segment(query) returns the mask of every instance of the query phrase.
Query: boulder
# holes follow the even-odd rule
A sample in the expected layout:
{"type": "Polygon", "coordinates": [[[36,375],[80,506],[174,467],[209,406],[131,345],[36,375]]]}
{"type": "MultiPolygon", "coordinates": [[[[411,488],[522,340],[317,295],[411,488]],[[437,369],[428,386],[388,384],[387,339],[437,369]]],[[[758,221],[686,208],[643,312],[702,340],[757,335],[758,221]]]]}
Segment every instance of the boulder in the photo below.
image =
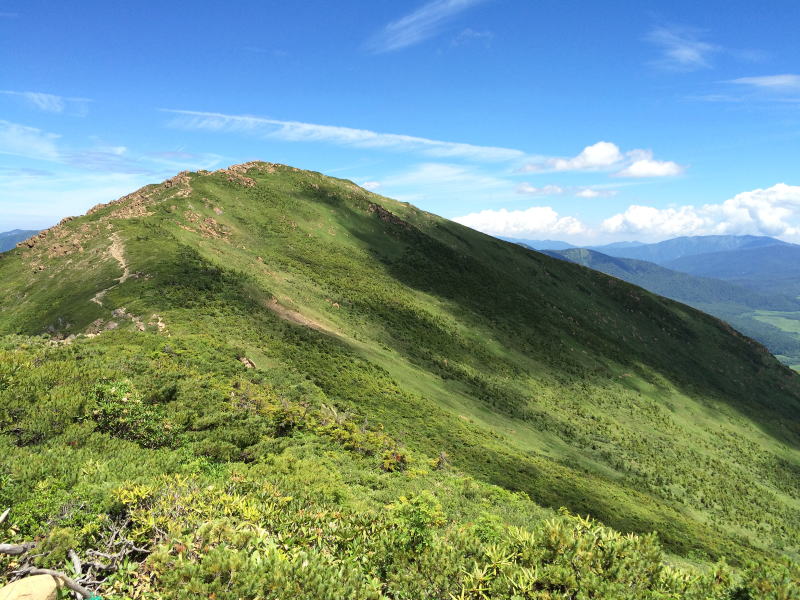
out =
{"type": "Polygon", "coordinates": [[[64,584],[58,579],[50,575],[36,575],[21,579],[0,588],[0,600],[56,600],[58,595],[58,589],[64,584]]]}

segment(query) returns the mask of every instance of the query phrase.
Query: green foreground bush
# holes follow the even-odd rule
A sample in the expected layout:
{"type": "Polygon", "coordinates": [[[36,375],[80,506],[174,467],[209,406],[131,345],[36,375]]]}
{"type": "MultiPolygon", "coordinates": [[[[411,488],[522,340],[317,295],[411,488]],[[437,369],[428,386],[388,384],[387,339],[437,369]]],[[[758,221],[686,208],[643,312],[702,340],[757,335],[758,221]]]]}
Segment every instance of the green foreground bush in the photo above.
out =
{"type": "MultiPolygon", "coordinates": [[[[193,398],[205,407],[202,420],[189,418],[191,411],[180,392],[147,378],[146,392],[127,379],[96,381],[92,365],[101,367],[106,359],[88,358],[82,369],[68,370],[58,359],[73,349],[50,349],[45,341],[31,340],[27,348],[1,352],[0,506],[13,506],[12,519],[0,535],[8,541],[39,540],[35,565],[70,571],[69,549],[88,561],[111,544],[127,544],[134,549],[119,566],[104,573],[100,592],[112,598],[351,599],[485,598],[590,599],[799,599],[800,570],[794,562],[764,561],[748,566],[677,563],[665,553],[655,535],[623,535],[591,519],[539,507],[527,497],[465,477],[441,462],[402,448],[376,426],[357,425],[359,418],[320,401],[320,392],[287,376],[283,390],[236,375],[227,377],[229,395],[212,403],[213,394],[193,398]],[[70,401],[57,404],[49,378],[72,382],[70,401]],[[48,440],[31,443],[44,418],[51,434],[48,440]],[[403,468],[387,467],[387,456],[402,457],[403,468]]],[[[0,559],[0,568],[10,571],[19,563],[9,557],[0,559]]],[[[207,391],[220,387],[225,376],[207,382],[207,391]]]]}

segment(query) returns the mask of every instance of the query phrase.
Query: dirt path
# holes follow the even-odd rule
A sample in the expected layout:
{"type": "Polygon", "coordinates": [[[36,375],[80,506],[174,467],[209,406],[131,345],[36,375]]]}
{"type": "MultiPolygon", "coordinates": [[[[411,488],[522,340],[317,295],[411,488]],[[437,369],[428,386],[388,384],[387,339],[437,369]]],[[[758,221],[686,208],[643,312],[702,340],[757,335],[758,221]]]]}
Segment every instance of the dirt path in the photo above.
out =
{"type": "Polygon", "coordinates": [[[338,335],[337,332],[326,326],[280,304],[276,298],[272,298],[265,306],[282,318],[289,321],[323,332],[331,334],[338,335]]]}
{"type": "Polygon", "coordinates": [[[110,235],[111,243],[109,250],[111,257],[115,259],[118,263],[123,272],[121,276],[117,279],[117,283],[100,291],[93,296],[90,301],[101,306],[103,297],[111,290],[125,282],[130,278],[130,273],[129,266],[124,257],[124,246],[117,232],[115,232],[110,235]]]}

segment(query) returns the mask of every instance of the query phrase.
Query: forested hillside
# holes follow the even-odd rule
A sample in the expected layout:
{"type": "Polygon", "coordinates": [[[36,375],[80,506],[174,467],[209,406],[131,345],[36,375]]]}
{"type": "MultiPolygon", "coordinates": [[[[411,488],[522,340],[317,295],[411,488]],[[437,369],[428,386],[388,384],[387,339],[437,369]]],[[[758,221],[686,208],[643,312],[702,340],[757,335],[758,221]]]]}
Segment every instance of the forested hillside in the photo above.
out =
{"type": "MultiPolygon", "coordinates": [[[[720,279],[696,276],[666,268],[650,262],[609,256],[593,250],[575,248],[559,251],[544,251],[546,254],[585,266],[632,283],[662,296],[685,303],[726,321],[739,331],[763,344],[786,364],[796,367],[800,366],[800,302],[792,296],[775,293],[766,293],[757,287],[748,287],[720,279]]],[[[701,264],[704,254],[691,258],[701,264]]],[[[788,246],[772,246],[779,251],[788,246]]],[[[737,263],[736,256],[725,259],[737,263]]]]}

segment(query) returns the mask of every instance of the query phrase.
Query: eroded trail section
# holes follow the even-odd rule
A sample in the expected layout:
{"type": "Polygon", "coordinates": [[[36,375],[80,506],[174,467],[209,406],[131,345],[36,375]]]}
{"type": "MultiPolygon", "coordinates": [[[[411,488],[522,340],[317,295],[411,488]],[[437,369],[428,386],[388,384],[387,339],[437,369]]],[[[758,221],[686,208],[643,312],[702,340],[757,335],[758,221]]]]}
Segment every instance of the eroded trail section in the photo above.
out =
{"type": "Polygon", "coordinates": [[[117,232],[115,232],[110,235],[111,243],[109,249],[109,253],[118,263],[122,271],[122,275],[117,279],[117,283],[96,293],[90,301],[102,306],[102,299],[108,292],[126,281],[130,278],[130,273],[129,266],[125,259],[124,252],[124,246],[117,232]]]}

